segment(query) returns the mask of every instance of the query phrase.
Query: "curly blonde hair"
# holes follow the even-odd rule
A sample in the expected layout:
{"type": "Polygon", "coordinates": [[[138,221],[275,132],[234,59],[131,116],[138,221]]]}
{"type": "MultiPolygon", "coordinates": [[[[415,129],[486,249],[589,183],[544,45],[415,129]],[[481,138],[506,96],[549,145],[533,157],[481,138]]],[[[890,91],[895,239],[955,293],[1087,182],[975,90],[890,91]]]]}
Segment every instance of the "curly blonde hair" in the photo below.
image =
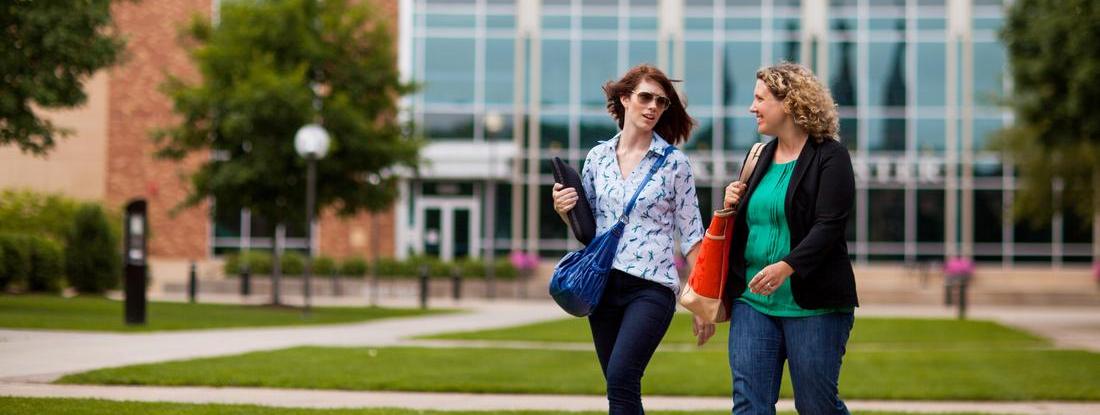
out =
{"type": "Polygon", "coordinates": [[[804,130],[819,143],[825,139],[839,140],[839,121],[836,105],[829,91],[812,72],[809,68],[799,64],[784,62],[777,65],[761,68],[755,74],[776,98],[782,101],[785,112],[793,117],[795,124],[804,130]]]}

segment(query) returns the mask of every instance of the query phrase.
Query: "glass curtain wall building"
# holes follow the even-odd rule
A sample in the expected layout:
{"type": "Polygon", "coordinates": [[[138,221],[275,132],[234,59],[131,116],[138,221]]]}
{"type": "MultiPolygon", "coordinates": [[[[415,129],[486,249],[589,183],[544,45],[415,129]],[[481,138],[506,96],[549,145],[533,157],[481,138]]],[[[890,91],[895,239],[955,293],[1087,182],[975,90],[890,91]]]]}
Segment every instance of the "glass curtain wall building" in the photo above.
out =
{"type": "Polygon", "coordinates": [[[996,0],[400,0],[401,72],[422,88],[403,102],[406,113],[429,143],[424,153],[429,164],[404,183],[398,211],[397,255],[424,254],[455,258],[523,250],[551,257],[579,247],[550,207],[551,159],[559,156],[579,169],[590,147],[615,135],[617,128],[607,114],[601,85],[638,63],[652,63],[682,81],[678,86],[699,126],[683,149],[692,159],[704,221],[717,204],[751,144],[761,140],[748,109],[758,67],[786,60],[810,65],[832,90],[840,109],[842,140],[852,152],[857,180],[856,211],[846,235],[857,261],[911,261],[961,255],[999,263],[1089,261],[1092,235],[1073,214],[1055,215],[1037,230],[1013,220],[1011,213],[1017,173],[1002,155],[989,149],[990,134],[1013,120],[1010,111],[999,105],[1008,85],[1005,50],[997,38],[1006,5],[996,0]]]}

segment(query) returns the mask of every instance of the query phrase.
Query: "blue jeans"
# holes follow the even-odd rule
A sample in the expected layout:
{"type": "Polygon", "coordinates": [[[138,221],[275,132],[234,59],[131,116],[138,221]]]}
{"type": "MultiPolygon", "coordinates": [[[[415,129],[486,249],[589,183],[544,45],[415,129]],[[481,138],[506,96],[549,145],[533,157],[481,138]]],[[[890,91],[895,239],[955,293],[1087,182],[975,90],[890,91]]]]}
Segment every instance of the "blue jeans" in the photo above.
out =
{"type": "Polygon", "coordinates": [[[848,338],[854,321],[854,313],[836,313],[807,317],[786,318],[769,316],[740,301],[735,301],[732,313],[729,343],[729,358],[733,379],[733,414],[775,414],[775,405],[778,400],[785,359],[789,366],[797,411],[801,414],[849,414],[848,410],[838,394],[838,378],[848,338]]]}
{"type": "Polygon", "coordinates": [[[675,310],[675,295],[670,289],[657,283],[629,275],[614,269],[610,272],[605,290],[596,309],[588,318],[596,351],[606,382],[609,405],[609,414],[644,414],[641,399],[641,380],[645,369],[668,328],[675,310]]]}

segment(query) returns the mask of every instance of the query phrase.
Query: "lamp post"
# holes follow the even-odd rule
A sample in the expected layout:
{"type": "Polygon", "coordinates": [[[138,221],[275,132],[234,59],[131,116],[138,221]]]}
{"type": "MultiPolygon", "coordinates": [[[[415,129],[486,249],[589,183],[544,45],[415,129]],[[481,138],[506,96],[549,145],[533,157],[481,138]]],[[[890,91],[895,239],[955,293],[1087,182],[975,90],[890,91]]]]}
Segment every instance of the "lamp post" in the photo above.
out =
{"type": "Polygon", "coordinates": [[[495,178],[495,149],[490,137],[503,129],[504,119],[497,111],[490,111],[485,115],[484,124],[486,132],[486,140],[488,147],[488,161],[489,168],[486,183],[486,232],[487,236],[485,261],[486,265],[486,296],[490,299],[495,298],[496,291],[495,282],[495,207],[496,203],[495,178]]]}
{"type": "Polygon", "coordinates": [[[308,316],[310,309],[310,298],[311,290],[310,283],[313,259],[315,255],[314,248],[314,217],[316,170],[316,162],[325,156],[328,149],[330,138],[326,130],[318,124],[309,124],[299,129],[295,135],[295,148],[299,155],[306,159],[307,165],[306,217],[308,241],[308,255],[305,262],[304,271],[304,311],[308,316]]]}

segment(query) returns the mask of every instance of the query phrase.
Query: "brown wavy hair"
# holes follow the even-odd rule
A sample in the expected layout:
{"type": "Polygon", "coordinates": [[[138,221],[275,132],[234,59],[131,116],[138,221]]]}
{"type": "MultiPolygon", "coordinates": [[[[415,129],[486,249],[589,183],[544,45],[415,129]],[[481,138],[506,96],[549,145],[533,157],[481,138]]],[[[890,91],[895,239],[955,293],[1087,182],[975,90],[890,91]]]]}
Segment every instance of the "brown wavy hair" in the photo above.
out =
{"type": "Polygon", "coordinates": [[[696,121],[686,112],[686,105],[681,99],[677,91],[673,86],[673,82],[681,82],[677,80],[670,80],[659,68],[646,64],[641,64],[630,69],[617,81],[610,81],[604,84],[603,90],[607,99],[607,109],[612,118],[616,121],[620,129],[624,128],[625,114],[625,108],[619,99],[623,97],[629,97],[641,82],[647,79],[660,85],[668,96],[670,103],[669,107],[663,112],[653,130],[673,146],[687,141],[696,121]]]}
{"type": "Polygon", "coordinates": [[[762,68],[756,72],[756,78],[762,81],[772,94],[782,102],[785,112],[793,117],[795,124],[804,130],[819,143],[825,139],[839,140],[839,122],[837,109],[830,92],[808,67],[803,65],[785,62],[775,65],[762,68]]]}

